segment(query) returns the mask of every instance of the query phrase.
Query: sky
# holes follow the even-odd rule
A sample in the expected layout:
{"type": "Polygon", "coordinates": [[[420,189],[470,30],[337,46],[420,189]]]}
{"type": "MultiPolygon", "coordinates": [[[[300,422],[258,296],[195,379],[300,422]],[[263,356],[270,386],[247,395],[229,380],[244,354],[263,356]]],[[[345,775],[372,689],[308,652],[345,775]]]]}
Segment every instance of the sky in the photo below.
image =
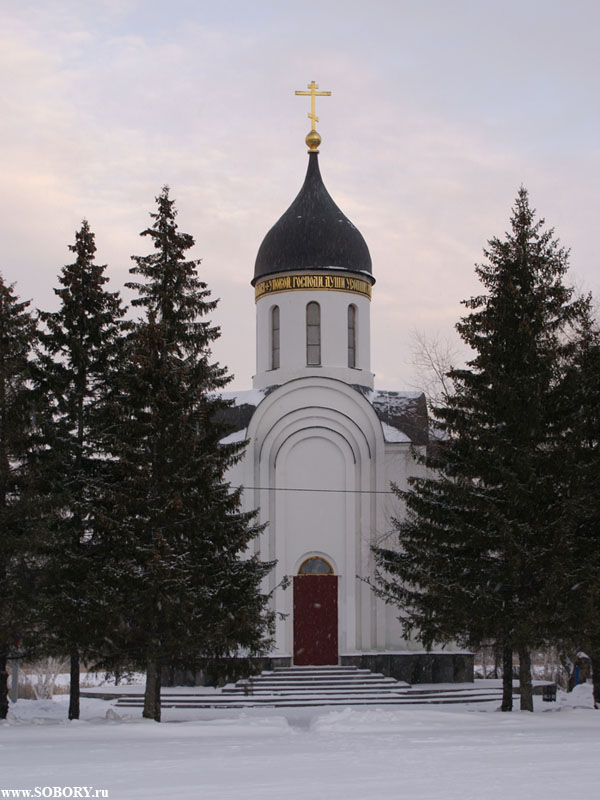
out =
{"type": "Polygon", "coordinates": [[[482,261],[487,239],[504,235],[519,186],[527,187],[532,205],[571,252],[570,282],[600,298],[599,246],[596,231],[600,197],[600,47],[600,4],[595,0],[394,0],[321,0],[317,5],[295,0],[169,0],[20,0],[0,0],[0,273],[33,308],[56,309],[57,274],[73,258],[68,249],[84,217],[96,235],[97,261],[108,265],[109,288],[123,290],[132,256],[150,253],[148,239],[141,237],[162,186],[168,184],[179,208],[178,226],[197,240],[191,256],[202,259],[201,274],[220,303],[212,318],[223,330],[213,354],[235,376],[230,389],[250,388],[255,366],[254,297],[250,282],[261,239],[294,199],[304,179],[309,99],[293,95],[313,80],[333,95],[318,101],[321,173],[331,196],[366,238],[373,259],[372,364],[378,389],[415,389],[420,379],[412,353],[417,339],[453,341],[455,324],[464,311],[460,301],[480,292],[473,265],[482,261]]]}

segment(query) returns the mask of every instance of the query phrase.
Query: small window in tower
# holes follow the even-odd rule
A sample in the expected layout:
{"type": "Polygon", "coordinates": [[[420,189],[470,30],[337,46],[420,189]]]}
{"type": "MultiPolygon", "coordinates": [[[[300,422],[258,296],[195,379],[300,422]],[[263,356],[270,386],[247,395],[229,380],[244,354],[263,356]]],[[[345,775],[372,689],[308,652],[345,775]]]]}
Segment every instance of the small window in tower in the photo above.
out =
{"type": "Polygon", "coordinates": [[[307,365],[312,365],[317,366],[321,364],[321,336],[320,313],[320,307],[318,303],[314,302],[307,303],[306,312],[307,334],[307,365]]]}
{"type": "Polygon", "coordinates": [[[271,310],[271,369],[275,370],[280,367],[280,311],[279,306],[274,306],[271,310]]]}
{"type": "Polygon", "coordinates": [[[348,327],[348,366],[354,369],[357,365],[356,352],[356,333],[357,313],[357,309],[355,305],[351,304],[348,308],[347,329],[348,327]]]}

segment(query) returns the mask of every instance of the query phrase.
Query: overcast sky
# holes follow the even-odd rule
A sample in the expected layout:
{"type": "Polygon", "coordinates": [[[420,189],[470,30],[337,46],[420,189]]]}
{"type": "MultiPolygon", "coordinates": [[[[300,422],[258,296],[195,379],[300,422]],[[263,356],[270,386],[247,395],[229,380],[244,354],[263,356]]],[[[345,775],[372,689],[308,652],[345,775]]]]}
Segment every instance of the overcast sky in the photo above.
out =
{"type": "Polygon", "coordinates": [[[600,4],[595,0],[462,0],[298,2],[294,0],[166,0],[0,1],[0,270],[35,307],[53,309],[57,273],[73,259],[67,249],[84,216],[96,234],[99,263],[108,263],[112,289],[123,288],[133,254],[147,254],[149,240],[140,238],[161,187],[168,183],[177,202],[180,228],[197,239],[192,256],[203,258],[202,275],[221,302],[213,319],[223,327],[214,353],[236,376],[231,388],[249,388],[255,365],[253,290],[250,285],[256,253],[264,235],[295,197],[305,174],[309,100],[293,94],[313,80],[333,95],[318,102],[322,174],[329,193],[366,238],[373,258],[372,363],[378,388],[414,389],[415,376],[410,354],[413,331],[446,338],[462,312],[460,301],[479,291],[473,268],[489,238],[507,230],[511,206],[521,183],[529,190],[531,202],[571,252],[571,281],[600,297],[598,217],[600,210],[600,4]]]}

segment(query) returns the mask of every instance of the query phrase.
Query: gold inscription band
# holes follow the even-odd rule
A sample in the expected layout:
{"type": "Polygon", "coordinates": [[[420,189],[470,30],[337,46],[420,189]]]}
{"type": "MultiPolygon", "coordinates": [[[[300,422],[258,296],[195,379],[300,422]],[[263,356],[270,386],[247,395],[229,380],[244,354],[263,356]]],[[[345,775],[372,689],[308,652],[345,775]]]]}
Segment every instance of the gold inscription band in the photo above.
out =
{"type": "Polygon", "coordinates": [[[282,276],[263,280],[257,283],[255,287],[255,301],[266,295],[288,291],[309,290],[342,291],[359,294],[371,299],[372,289],[370,282],[360,279],[342,275],[312,274],[282,276]]]}

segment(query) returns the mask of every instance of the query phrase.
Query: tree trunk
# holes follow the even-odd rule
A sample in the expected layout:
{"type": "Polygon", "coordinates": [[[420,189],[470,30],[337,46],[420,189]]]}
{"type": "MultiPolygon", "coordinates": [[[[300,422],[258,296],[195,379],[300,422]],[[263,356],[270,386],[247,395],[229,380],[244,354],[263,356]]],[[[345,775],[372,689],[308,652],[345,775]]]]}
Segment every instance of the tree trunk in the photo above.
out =
{"type": "Polygon", "coordinates": [[[521,647],[518,652],[519,656],[519,672],[520,694],[520,710],[533,712],[533,692],[531,672],[531,655],[529,649],[525,647],[521,647]]]}
{"type": "Polygon", "coordinates": [[[594,705],[594,709],[600,709],[600,650],[593,650],[591,654],[592,670],[593,693],[594,705]]]}
{"type": "Polygon", "coordinates": [[[4,651],[0,653],[0,719],[6,719],[9,707],[8,692],[7,653],[4,651]]]}
{"type": "Polygon", "coordinates": [[[160,722],[161,718],[161,670],[160,665],[156,660],[147,662],[143,717],[148,718],[160,722]]]}
{"type": "Polygon", "coordinates": [[[503,654],[503,687],[501,710],[503,712],[512,712],[513,704],[512,666],[513,656],[512,648],[509,646],[504,646],[502,654],[503,654]]]}
{"type": "Polygon", "coordinates": [[[487,667],[486,648],[484,644],[481,648],[481,652],[482,674],[482,678],[485,679],[487,678],[487,667]]]}
{"type": "Polygon", "coordinates": [[[562,669],[560,673],[560,685],[565,691],[570,692],[574,687],[574,666],[572,661],[568,655],[563,651],[561,651],[559,656],[562,669]]]}
{"type": "Polygon", "coordinates": [[[80,668],[79,653],[75,651],[71,653],[70,662],[70,698],[68,714],[69,720],[75,719],[79,719],[80,715],[80,668]]]}
{"type": "Polygon", "coordinates": [[[499,674],[499,670],[500,662],[502,658],[502,649],[496,644],[494,647],[494,665],[493,678],[498,680],[499,674]]]}

